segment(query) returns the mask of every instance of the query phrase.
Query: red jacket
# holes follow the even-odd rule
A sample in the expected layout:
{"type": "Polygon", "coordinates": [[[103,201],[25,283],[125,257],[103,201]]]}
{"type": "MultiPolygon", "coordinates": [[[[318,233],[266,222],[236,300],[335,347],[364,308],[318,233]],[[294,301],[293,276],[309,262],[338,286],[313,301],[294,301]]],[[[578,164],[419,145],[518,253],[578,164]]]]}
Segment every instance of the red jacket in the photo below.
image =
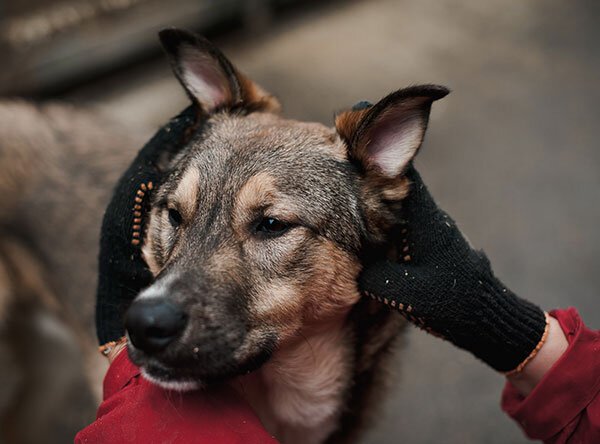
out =
{"type": "MultiPolygon", "coordinates": [[[[240,444],[277,443],[265,430],[257,417],[243,400],[227,387],[199,392],[181,393],[163,390],[142,379],[138,369],[129,360],[126,353],[121,353],[111,365],[104,380],[104,400],[98,411],[97,420],[78,434],[75,443],[111,444],[132,443],[183,443],[240,444]]],[[[553,311],[551,315],[559,321],[570,346],[531,393],[524,399],[509,382],[505,387],[502,399],[502,408],[519,423],[529,437],[554,444],[562,443],[585,444],[600,443],[600,332],[587,329],[575,309],[553,311]]]]}
{"type": "Polygon", "coordinates": [[[559,322],[570,346],[551,368],[528,396],[523,398],[509,382],[505,386],[502,398],[502,408],[510,416],[519,423],[528,437],[553,444],[567,443],[572,444],[591,444],[600,443],[600,331],[593,331],[586,328],[574,307],[566,310],[557,310],[550,313],[559,322]]]}
{"type": "Polygon", "coordinates": [[[77,444],[133,444],[137,443],[152,444],[266,444],[278,443],[263,427],[258,418],[247,404],[232,389],[225,387],[197,392],[188,392],[184,393],[165,390],[153,385],[141,377],[139,368],[130,361],[126,352],[121,352],[112,363],[105,377],[103,389],[104,399],[98,410],[96,421],[78,433],[74,439],[77,444]]]}

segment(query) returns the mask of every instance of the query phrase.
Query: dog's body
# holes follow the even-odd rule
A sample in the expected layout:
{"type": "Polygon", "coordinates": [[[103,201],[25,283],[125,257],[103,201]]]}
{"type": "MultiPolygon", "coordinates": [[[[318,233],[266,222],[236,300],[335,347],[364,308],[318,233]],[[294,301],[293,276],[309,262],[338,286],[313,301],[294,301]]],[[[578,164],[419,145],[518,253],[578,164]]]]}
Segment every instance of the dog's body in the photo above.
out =
{"type": "Polygon", "coordinates": [[[58,104],[36,105],[21,101],[2,101],[0,105],[0,190],[3,200],[0,210],[0,370],[4,382],[0,386],[0,442],[19,443],[63,443],[71,440],[75,431],[93,420],[99,399],[102,377],[108,365],[97,352],[94,331],[94,295],[96,290],[98,242],[101,218],[116,180],[151,133],[145,129],[124,128],[88,111],[58,104]]]}
{"type": "MultiPolygon", "coordinates": [[[[395,221],[395,210],[409,188],[401,173],[421,144],[431,103],[448,92],[436,87],[411,88],[393,94],[371,108],[350,111],[338,116],[335,129],[282,119],[275,100],[240,74],[215,49],[189,35],[173,32],[163,39],[180,80],[203,111],[201,131],[180,154],[164,165],[166,179],[153,196],[152,211],[147,219],[143,255],[157,280],[133,304],[167,301],[186,311],[187,327],[164,349],[143,349],[139,332],[131,336],[130,355],[148,379],[169,388],[182,389],[226,381],[248,400],[267,429],[284,443],[354,442],[372,403],[386,368],[383,361],[403,324],[402,318],[378,302],[361,298],[355,282],[366,245],[382,245],[395,221]]],[[[63,347],[83,356],[76,371],[93,368],[93,308],[98,234],[102,212],[116,178],[143,143],[144,131],[108,131],[95,117],[58,106],[44,112],[21,103],[0,104],[0,192],[10,198],[0,211],[1,234],[0,293],[1,356],[13,357],[20,341],[18,323],[10,322],[12,312],[20,311],[26,319],[41,310],[61,328],[63,347]]],[[[10,364],[21,369],[26,360],[15,358],[10,364]]],[[[13,398],[15,393],[0,393],[0,402],[13,398]]]]}

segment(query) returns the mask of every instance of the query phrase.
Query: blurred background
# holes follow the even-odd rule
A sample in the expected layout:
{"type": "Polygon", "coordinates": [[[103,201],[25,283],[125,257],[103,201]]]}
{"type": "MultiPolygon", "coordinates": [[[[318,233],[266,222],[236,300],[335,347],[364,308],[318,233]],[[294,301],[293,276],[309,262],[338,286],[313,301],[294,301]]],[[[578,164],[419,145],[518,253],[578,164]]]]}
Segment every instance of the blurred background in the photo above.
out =
{"type": "MultiPolygon", "coordinates": [[[[593,0],[570,2],[555,0],[355,0],[351,1],[185,0],[4,0],[0,5],[0,94],[41,100],[58,99],[92,107],[125,123],[157,128],[188,103],[158,46],[156,33],[161,27],[174,26],[197,30],[210,37],[243,72],[280,97],[287,116],[332,124],[334,112],[361,100],[375,101],[395,89],[417,83],[438,83],[452,88],[452,94],[434,106],[426,142],[417,165],[440,205],[456,219],[473,244],[487,252],[498,275],[517,293],[546,308],[576,306],[589,326],[600,329],[600,124],[600,2],[593,0]]],[[[365,435],[364,443],[526,443],[521,431],[498,408],[503,378],[449,345],[412,328],[395,362],[394,383],[372,429],[365,435]]]]}

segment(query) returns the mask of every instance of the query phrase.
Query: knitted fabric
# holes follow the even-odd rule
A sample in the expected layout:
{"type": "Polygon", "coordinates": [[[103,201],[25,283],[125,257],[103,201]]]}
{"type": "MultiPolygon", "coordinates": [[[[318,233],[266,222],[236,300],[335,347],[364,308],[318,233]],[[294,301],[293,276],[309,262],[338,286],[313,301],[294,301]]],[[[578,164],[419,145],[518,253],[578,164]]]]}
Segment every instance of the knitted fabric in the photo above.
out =
{"type": "Polygon", "coordinates": [[[544,332],[546,323],[544,312],[537,306],[518,297],[495,277],[485,254],[472,248],[462,235],[455,223],[445,212],[438,208],[417,172],[411,166],[407,174],[412,182],[411,191],[403,203],[402,222],[394,231],[393,236],[399,251],[400,261],[379,260],[371,255],[365,259],[365,268],[359,279],[359,285],[363,293],[379,300],[397,309],[418,326],[455,344],[472,353],[495,369],[503,372],[512,370],[525,360],[540,341],[544,332]]]}
{"type": "Polygon", "coordinates": [[[99,260],[99,275],[96,304],[96,325],[97,335],[100,345],[124,336],[123,314],[141,289],[150,284],[152,276],[141,256],[141,240],[146,215],[152,190],[160,183],[161,175],[158,163],[175,155],[185,144],[188,131],[196,125],[197,108],[193,105],[187,108],[159,130],[141,150],[117,183],[113,196],[106,210],[102,223],[99,260]]]}

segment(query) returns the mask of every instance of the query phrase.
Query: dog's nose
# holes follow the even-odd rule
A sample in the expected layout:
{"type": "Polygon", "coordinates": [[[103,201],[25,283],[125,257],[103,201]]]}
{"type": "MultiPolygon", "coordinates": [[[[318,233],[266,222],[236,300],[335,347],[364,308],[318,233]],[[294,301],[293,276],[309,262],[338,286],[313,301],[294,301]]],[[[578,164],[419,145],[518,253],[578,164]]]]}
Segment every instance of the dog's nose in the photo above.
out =
{"type": "Polygon", "coordinates": [[[149,353],[160,351],[179,336],[185,327],[187,322],[187,316],[179,307],[163,299],[150,299],[146,300],[142,299],[134,302],[126,313],[125,325],[131,341],[135,347],[149,353]]]}

